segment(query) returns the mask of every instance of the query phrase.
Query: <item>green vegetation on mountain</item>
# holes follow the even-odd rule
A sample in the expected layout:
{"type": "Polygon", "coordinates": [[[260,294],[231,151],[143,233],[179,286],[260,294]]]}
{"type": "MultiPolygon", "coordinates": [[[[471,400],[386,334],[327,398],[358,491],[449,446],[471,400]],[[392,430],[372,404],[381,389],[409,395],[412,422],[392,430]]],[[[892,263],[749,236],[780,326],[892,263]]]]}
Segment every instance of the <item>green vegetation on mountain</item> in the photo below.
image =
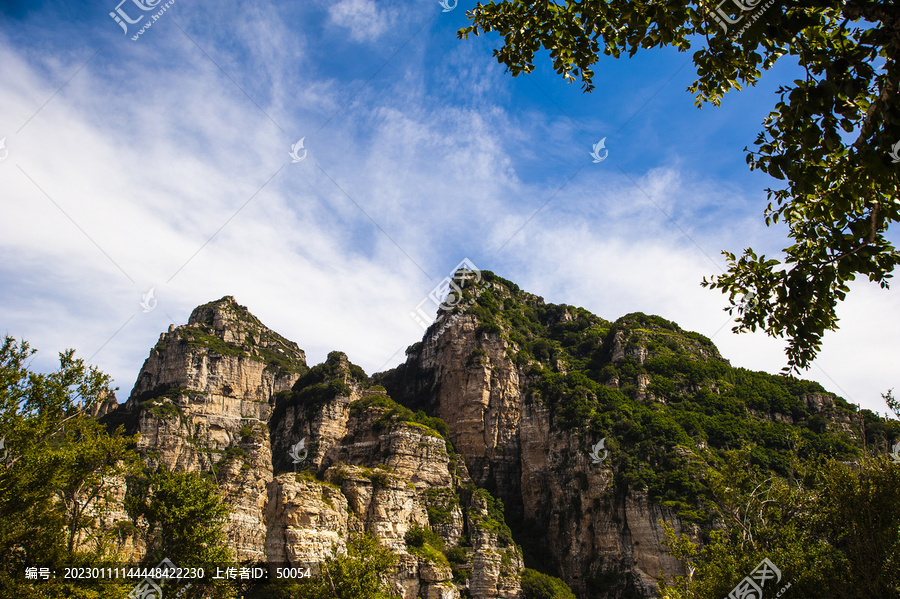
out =
{"type": "Polygon", "coordinates": [[[426,428],[427,434],[447,440],[449,452],[452,447],[449,440],[449,426],[440,418],[428,416],[425,412],[420,410],[415,413],[386,396],[378,394],[365,397],[352,403],[350,407],[350,415],[357,415],[371,408],[385,408],[384,412],[374,421],[373,426],[377,429],[382,429],[394,422],[404,422],[426,428]]]}
{"type": "Polygon", "coordinates": [[[280,416],[289,406],[302,406],[306,411],[310,412],[330,401],[339,395],[348,396],[351,391],[349,384],[352,382],[365,388],[370,385],[369,378],[360,367],[349,362],[344,352],[333,351],[328,354],[326,361],[306,371],[295,383],[290,391],[283,391],[276,394],[273,418],[280,416]]]}
{"type": "Polygon", "coordinates": [[[562,580],[534,570],[526,568],[521,575],[521,582],[523,594],[521,599],[576,599],[570,588],[562,580]]]}
{"type": "Polygon", "coordinates": [[[251,355],[248,346],[242,346],[225,341],[211,332],[211,325],[202,324],[198,327],[183,327],[178,330],[179,336],[190,345],[192,346],[205,348],[222,356],[227,356],[250,357],[251,355]]]}
{"type": "MultiPolygon", "coordinates": [[[[218,300],[200,306],[193,311],[192,324],[177,329],[180,338],[193,346],[205,348],[222,356],[247,357],[265,363],[267,367],[277,373],[303,373],[308,369],[304,362],[293,357],[303,353],[297,345],[269,329],[244,306],[240,305],[229,295],[218,300]],[[231,325],[237,334],[246,334],[246,341],[241,344],[227,342],[216,334],[214,319],[215,312],[227,311],[234,317],[236,321],[231,325]]],[[[164,345],[156,348],[160,352],[164,345]]]]}
{"type": "Polygon", "coordinates": [[[405,542],[410,553],[429,560],[434,563],[449,566],[449,562],[442,552],[444,549],[444,543],[440,536],[427,527],[422,527],[417,524],[413,524],[405,534],[405,542]]]}
{"type": "Polygon", "coordinates": [[[462,499],[465,504],[484,504],[486,508],[486,514],[474,513],[470,515],[474,524],[496,535],[501,547],[506,547],[514,544],[512,533],[506,522],[504,506],[502,500],[492,495],[488,490],[469,484],[462,486],[459,490],[462,499]]]}
{"type": "Polygon", "coordinates": [[[426,493],[426,509],[431,527],[449,524],[453,521],[453,510],[460,508],[460,499],[453,489],[429,489],[426,493]]]}
{"type": "Polygon", "coordinates": [[[585,450],[604,437],[616,475],[615,484],[623,490],[647,488],[652,501],[674,508],[683,519],[710,523],[708,504],[712,499],[706,475],[707,467],[721,465],[726,451],[750,447],[749,464],[780,476],[789,476],[793,458],[831,457],[844,462],[860,458],[864,444],[885,450],[900,437],[900,423],[880,418],[826,392],[819,384],[783,375],[778,376],[729,366],[706,336],[682,330],[678,325],[657,316],[633,313],[610,323],[578,307],[548,304],[489,271],[481,271],[482,283],[464,287],[461,306],[474,299],[476,303],[465,311],[478,319],[480,334],[498,334],[510,344],[507,353],[527,380],[526,402],[541,402],[552,410],[554,428],[583,438],[585,450]],[[829,404],[820,412],[812,412],[806,402],[812,393],[827,399],[829,404]]]}

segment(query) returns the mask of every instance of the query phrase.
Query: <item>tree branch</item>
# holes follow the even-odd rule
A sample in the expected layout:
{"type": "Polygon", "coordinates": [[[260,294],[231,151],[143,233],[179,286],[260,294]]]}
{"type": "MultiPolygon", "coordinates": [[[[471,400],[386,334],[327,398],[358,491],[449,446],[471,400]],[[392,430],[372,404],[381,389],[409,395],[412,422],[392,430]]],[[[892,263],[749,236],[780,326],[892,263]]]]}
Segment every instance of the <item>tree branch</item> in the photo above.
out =
{"type": "Polygon", "coordinates": [[[877,232],[877,217],[880,206],[879,202],[876,202],[870,214],[870,225],[869,232],[866,239],[860,245],[853,249],[843,253],[831,259],[826,263],[836,263],[846,257],[854,254],[866,247],[874,243],[877,232]]]}

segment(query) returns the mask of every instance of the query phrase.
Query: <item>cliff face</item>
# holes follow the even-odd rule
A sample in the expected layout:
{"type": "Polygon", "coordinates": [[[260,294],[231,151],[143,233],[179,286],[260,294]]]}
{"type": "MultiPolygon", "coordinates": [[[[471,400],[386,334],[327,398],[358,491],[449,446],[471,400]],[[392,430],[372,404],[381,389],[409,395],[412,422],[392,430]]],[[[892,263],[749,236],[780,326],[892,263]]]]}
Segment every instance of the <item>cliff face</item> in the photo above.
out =
{"type": "MultiPolygon", "coordinates": [[[[580,597],[654,596],[657,581],[664,575],[683,575],[683,569],[661,543],[666,539],[658,520],[670,521],[679,535],[684,531],[681,521],[671,510],[650,504],[646,494],[638,492],[624,497],[611,492],[612,473],[608,462],[597,467],[584,449],[585,440],[559,430],[546,404],[528,401],[526,387],[535,377],[528,374],[529,365],[517,366],[510,357],[518,348],[496,331],[486,331],[474,314],[457,313],[436,321],[421,343],[413,347],[405,364],[381,377],[393,395],[410,404],[427,406],[449,425],[452,442],[464,460],[473,480],[502,499],[512,522],[530,534],[545,551],[537,559],[549,559],[553,567],[580,597]]],[[[610,353],[622,352],[620,335],[610,353]]]]}
{"type": "MultiPolygon", "coordinates": [[[[174,327],[162,335],[143,366],[129,400],[111,415],[139,434],[138,448],[151,467],[160,464],[171,470],[214,472],[221,494],[230,507],[225,531],[238,560],[297,566],[315,564],[335,551],[344,552],[349,534],[369,531],[384,545],[402,554],[399,567],[392,575],[392,585],[405,598],[455,599],[468,580],[455,580],[444,555],[409,549],[405,537],[411,527],[434,528],[447,549],[459,547],[468,565],[469,598],[518,597],[521,556],[508,539],[498,539],[497,527],[476,495],[460,497],[462,486],[470,484],[465,464],[459,461],[441,434],[426,425],[396,417],[398,408],[382,388],[370,388],[369,378],[340,352],[331,354],[327,363],[309,370],[302,350],[265,326],[230,296],[195,309],[186,326],[174,327]]],[[[138,543],[126,546],[140,555],[138,543]]]]}
{"type": "Polygon", "coordinates": [[[305,355],[296,345],[270,330],[231,297],[195,309],[187,324],[162,334],[143,366],[128,400],[122,409],[134,415],[140,435],[138,448],[150,464],[161,464],[171,470],[214,471],[222,494],[232,507],[225,527],[239,560],[260,560],[265,558],[267,486],[272,482],[272,459],[267,425],[274,393],[289,389],[306,368],[305,355]]]}
{"type": "Polygon", "coordinates": [[[717,457],[714,451],[732,449],[766,435],[801,437],[811,429],[823,435],[843,434],[855,439],[849,406],[812,383],[732,368],[709,340],[661,318],[635,313],[610,323],[579,308],[549,304],[490,273],[481,273],[476,284],[471,276],[460,277],[461,292],[453,309],[442,311],[421,342],[409,347],[405,364],[375,377],[402,404],[434,413],[447,423],[451,438],[473,480],[503,500],[511,527],[530,562],[561,576],[581,598],[654,597],[661,578],[685,575],[682,564],[669,555],[662,521],[697,541],[702,527],[717,527],[708,506],[712,499],[704,482],[717,457]]]}
{"type": "MultiPolygon", "coordinates": [[[[795,426],[813,443],[815,430],[854,437],[856,431],[846,403],[810,383],[731,368],[709,340],[658,317],[632,314],[610,323],[576,307],[551,305],[486,272],[478,286],[467,288],[458,307],[441,313],[421,342],[409,347],[405,364],[371,378],[339,351],[331,353],[325,363],[308,368],[303,350],[266,327],[230,296],[195,309],[187,323],[162,334],[143,366],[128,401],[116,409],[107,401],[96,414],[140,433],[138,447],[147,462],[171,469],[212,472],[231,511],[225,529],[238,560],[297,566],[313,565],[345,547],[353,533],[369,532],[401,557],[390,583],[406,599],[521,598],[520,573],[526,563],[563,578],[581,599],[653,598],[658,580],[683,574],[681,564],[668,555],[661,520],[696,539],[702,527],[714,527],[703,482],[717,451],[739,446],[741,439],[798,435],[795,426]]],[[[139,542],[127,546],[140,555],[139,542]]]]}
{"type": "Polygon", "coordinates": [[[466,495],[470,482],[466,467],[439,432],[429,426],[430,420],[412,415],[388,397],[383,387],[371,387],[365,374],[336,351],[300,379],[289,394],[278,397],[271,421],[276,476],[269,495],[267,550],[269,562],[314,563],[330,553],[330,542],[341,550],[349,533],[370,532],[385,546],[401,553],[401,562],[393,577],[394,588],[405,598],[427,597],[448,599],[458,597],[467,579],[454,579],[447,561],[409,548],[406,534],[416,527],[430,529],[439,535],[442,545],[469,562],[469,597],[519,597],[517,575],[522,559],[516,547],[495,530],[498,526],[476,494],[466,495]],[[289,451],[304,441],[303,465],[292,464],[289,451]],[[301,481],[291,472],[292,468],[304,468],[301,481]]]}

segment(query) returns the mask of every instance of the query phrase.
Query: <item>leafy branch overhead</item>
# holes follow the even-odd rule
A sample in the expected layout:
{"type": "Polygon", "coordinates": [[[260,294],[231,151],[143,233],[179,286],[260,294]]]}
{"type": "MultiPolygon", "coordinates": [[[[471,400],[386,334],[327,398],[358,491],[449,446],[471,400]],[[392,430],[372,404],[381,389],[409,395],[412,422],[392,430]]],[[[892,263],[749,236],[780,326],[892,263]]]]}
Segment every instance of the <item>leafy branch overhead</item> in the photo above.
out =
{"type": "Polygon", "coordinates": [[[763,330],[772,337],[787,337],[788,371],[807,368],[819,351],[825,331],[838,329],[837,304],[847,296],[850,282],[861,275],[885,288],[900,255],[886,236],[889,226],[900,218],[900,167],[890,156],[900,138],[900,102],[898,96],[900,45],[900,6],[893,1],[777,0],[765,9],[760,2],[752,10],[766,12],[754,20],[734,0],[717,3],[616,0],[569,2],[511,0],[477,5],[467,13],[472,25],[457,32],[460,38],[494,31],[504,38],[494,55],[515,76],[533,71],[535,52],[548,50],[556,72],[570,82],[580,78],[584,92],[593,91],[593,69],[601,53],[615,58],[650,48],[672,46],[683,52],[698,46],[692,57],[698,76],[689,89],[699,107],[708,102],[718,105],[727,92],[754,84],[783,57],[800,65],[806,76],[780,88],[778,99],[746,158],[751,169],[759,169],[781,182],[767,190],[770,202],[764,212],[767,225],[781,221],[788,226],[790,242],[779,258],[768,258],[747,248],[740,257],[727,251],[728,271],[701,283],[729,294],[730,314],[738,307],[737,332],[763,330]],[[737,23],[728,31],[712,17],[718,5],[737,23]],[[741,298],[752,290],[758,299],[751,309],[742,309],[741,298]]]}

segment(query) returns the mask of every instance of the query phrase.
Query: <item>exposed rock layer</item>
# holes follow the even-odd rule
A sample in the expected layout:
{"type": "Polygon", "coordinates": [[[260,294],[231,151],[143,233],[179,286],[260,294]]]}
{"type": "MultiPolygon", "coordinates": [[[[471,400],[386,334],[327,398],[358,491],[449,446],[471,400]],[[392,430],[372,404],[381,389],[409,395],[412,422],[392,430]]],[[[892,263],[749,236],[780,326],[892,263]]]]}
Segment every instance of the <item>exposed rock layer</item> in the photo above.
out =
{"type": "MultiPolygon", "coordinates": [[[[232,507],[225,529],[238,560],[307,566],[344,551],[352,534],[368,532],[401,556],[390,582],[405,599],[520,598],[519,576],[525,563],[491,495],[501,499],[507,518],[543,569],[558,573],[582,599],[613,599],[654,596],[659,579],[683,574],[680,564],[667,554],[660,519],[696,537],[698,530],[682,523],[672,510],[650,502],[646,489],[615,490],[615,460],[591,456],[597,440],[561,427],[552,409],[534,397],[535,367],[566,375],[571,365],[557,358],[524,355],[511,334],[462,310],[443,313],[423,339],[408,350],[406,364],[371,380],[342,354],[332,353],[326,363],[309,370],[302,349],[265,326],[230,296],[195,309],[187,325],[164,332],[143,366],[128,401],[106,417],[130,423],[146,460],[173,470],[214,471],[221,493],[232,507]],[[424,528],[435,532],[455,559],[452,570],[442,555],[409,544],[408,535],[424,528]],[[441,434],[430,419],[405,412],[389,398],[443,420],[448,428],[441,434]]],[[[593,349],[600,362],[644,364],[655,356],[647,334],[640,329],[612,330],[593,349]]],[[[625,379],[614,371],[601,385],[617,390],[630,384],[638,403],[667,402],[647,373],[625,379]]],[[[837,414],[831,396],[812,392],[801,398],[809,412],[826,414],[835,428],[853,435],[849,418],[837,414]]],[[[689,337],[690,351],[704,359],[724,361],[712,345],[689,337]]],[[[501,301],[512,299],[507,290],[497,283],[485,284],[501,301]]],[[[553,317],[566,324],[576,319],[564,306],[553,317]]],[[[791,414],[772,413],[760,417],[793,423],[791,414]]],[[[521,293],[516,300],[542,306],[540,298],[521,293]]],[[[700,463],[691,450],[678,447],[679,457],[700,463]]],[[[108,400],[96,409],[99,417],[114,408],[108,400]]],[[[139,542],[127,547],[139,554],[139,542]]]]}

